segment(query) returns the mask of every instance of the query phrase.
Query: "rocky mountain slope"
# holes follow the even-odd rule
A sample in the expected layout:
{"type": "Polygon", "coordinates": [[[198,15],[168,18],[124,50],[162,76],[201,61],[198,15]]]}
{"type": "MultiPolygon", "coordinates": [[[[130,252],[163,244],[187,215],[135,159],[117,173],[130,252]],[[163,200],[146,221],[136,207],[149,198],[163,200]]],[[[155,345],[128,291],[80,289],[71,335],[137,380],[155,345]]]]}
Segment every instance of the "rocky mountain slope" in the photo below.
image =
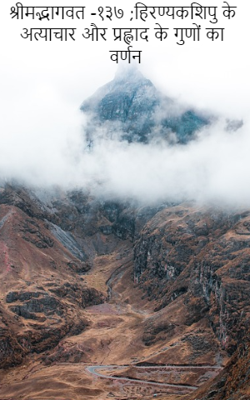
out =
{"type": "MultiPolygon", "coordinates": [[[[7,183],[0,187],[0,400],[21,399],[25,400],[66,399],[103,400],[111,398],[120,399],[150,399],[156,397],[166,400],[207,400],[245,400],[249,398],[249,329],[250,307],[249,289],[250,231],[250,210],[243,209],[227,211],[213,207],[201,207],[194,203],[142,205],[133,201],[96,197],[86,190],[65,191],[59,188],[48,190],[7,183]]],[[[176,135],[177,141],[183,143],[191,138],[196,130],[208,122],[191,110],[162,117],[162,107],[175,108],[172,101],[162,97],[148,80],[135,71],[128,79],[118,77],[82,105],[83,111],[91,113],[89,128],[93,128],[92,135],[109,128],[108,133],[116,132],[118,123],[122,140],[146,142],[152,139],[156,131],[170,140],[169,133],[176,135]],[[161,118],[156,126],[156,114],[160,111],[161,118]]]]}
{"type": "MultiPolygon", "coordinates": [[[[79,383],[83,372],[83,365],[113,364],[124,365],[159,365],[153,376],[155,381],[172,382],[177,373],[170,375],[161,370],[161,365],[210,366],[221,367],[232,357],[229,365],[221,375],[223,381],[235,376],[235,371],[241,360],[239,354],[247,355],[247,335],[249,328],[249,273],[248,269],[249,249],[249,211],[243,211],[232,214],[185,204],[147,208],[94,199],[88,193],[78,192],[64,193],[60,191],[41,201],[35,192],[19,187],[8,185],[1,189],[0,202],[1,290],[1,336],[2,398],[10,399],[18,395],[22,379],[30,397],[20,394],[21,398],[45,398],[34,384],[43,378],[34,378],[40,369],[53,371],[54,381],[47,377],[48,384],[56,387],[58,367],[64,377],[64,363],[72,367],[74,379],[79,383]],[[25,374],[19,379],[20,363],[25,374]],[[14,373],[16,382],[11,382],[14,373]]],[[[113,387],[109,380],[100,379],[97,393],[93,382],[87,372],[88,380],[82,391],[91,393],[90,398],[107,398],[110,384],[117,398],[130,398],[132,392],[137,393],[135,398],[140,398],[141,394],[131,382],[126,390],[113,387]]],[[[178,380],[185,383],[189,381],[198,386],[214,375],[202,369],[194,380],[192,369],[180,373],[178,380]]],[[[145,398],[151,398],[154,390],[145,384],[145,398]]],[[[242,386],[241,377],[233,384],[231,378],[230,385],[242,386]]],[[[177,388],[174,392],[179,395],[188,393],[177,388]]],[[[125,371],[122,376],[131,377],[131,371],[125,371]]],[[[52,398],[60,398],[61,392],[57,391],[52,398]]],[[[219,388],[213,389],[214,395],[220,393],[219,388]]],[[[162,396],[170,391],[161,389],[162,396]]],[[[150,371],[146,370],[143,375],[150,376],[150,371]]]]}
{"type": "Polygon", "coordinates": [[[130,142],[138,142],[147,143],[151,141],[165,140],[171,143],[187,143],[194,135],[194,133],[209,123],[209,119],[197,112],[191,109],[187,109],[173,100],[161,94],[154,86],[151,81],[147,79],[136,69],[129,69],[124,73],[117,74],[113,81],[112,81],[101,88],[90,98],[83,102],[81,109],[85,114],[89,115],[88,140],[92,142],[105,135],[109,137],[130,142]]]}

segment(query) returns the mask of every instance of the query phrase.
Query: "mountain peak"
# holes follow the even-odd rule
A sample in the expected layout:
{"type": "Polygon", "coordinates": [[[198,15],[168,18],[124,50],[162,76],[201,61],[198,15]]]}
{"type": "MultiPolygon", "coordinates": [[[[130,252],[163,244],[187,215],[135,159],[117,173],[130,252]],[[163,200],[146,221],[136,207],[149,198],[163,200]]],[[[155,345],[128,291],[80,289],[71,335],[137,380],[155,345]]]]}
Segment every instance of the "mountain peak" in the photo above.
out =
{"type": "Polygon", "coordinates": [[[88,136],[91,142],[95,142],[96,132],[98,127],[108,125],[108,130],[110,137],[114,137],[114,133],[120,132],[119,139],[131,142],[140,142],[147,143],[153,140],[162,139],[170,141],[185,143],[191,138],[194,132],[209,122],[206,119],[191,110],[186,111],[171,99],[161,94],[155,87],[149,79],[145,78],[141,72],[134,66],[127,67],[123,66],[118,68],[117,72],[113,80],[102,87],[92,96],[81,104],[81,110],[86,113],[90,113],[92,116],[89,123],[88,136]]]}

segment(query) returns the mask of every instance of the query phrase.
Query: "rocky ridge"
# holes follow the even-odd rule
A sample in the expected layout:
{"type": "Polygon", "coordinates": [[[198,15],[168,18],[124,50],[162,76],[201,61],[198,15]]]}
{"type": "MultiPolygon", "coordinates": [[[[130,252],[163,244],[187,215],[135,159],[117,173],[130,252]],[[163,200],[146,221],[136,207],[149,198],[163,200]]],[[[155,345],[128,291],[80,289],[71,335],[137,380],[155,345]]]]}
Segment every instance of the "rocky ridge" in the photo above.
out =
{"type": "Polygon", "coordinates": [[[186,143],[193,138],[195,133],[209,123],[209,118],[191,109],[186,109],[173,100],[161,94],[154,86],[151,81],[147,79],[136,69],[131,68],[124,73],[117,73],[116,78],[112,81],[101,88],[90,98],[84,101],[81,107],[81,111],[90,116],[87,129],[87,139],[91,146],[96,141],[105,137],[112,139],[125,140],[129,142],[135,142],[148,143],[152,141],[156,142],[161,140],[165,140],[170,143],[186,143]]]}
{"type": "MultiPolygon", "coordinates": [[[[0,380],[0,394],[5,400],[14,398],[38,400],[62,398],[62,393],[76,399],[140,398],[151,399],[156,390],[147,383],[142,388],[129,378],[183,384],[188,395],[185,399],[199,399],[230,400],[247,399],[249,395],[249,321],[250,314],[249,277],[250,210],[227,211],[210,207],[201,207],[193,203],[170,204],[166,203],[145,207],[136,202],[94,197],[89,191],[77,190],[66,192],[59,188],[48,191],[7,183],[0,188],[0,380]],[[125,366],[118,383],[113,378],[108,381],[91,376],[86,367],[120,365],[125,366]],[[197,386],[198,390],[192,394],[185,384],[197,386]]],[[[118,76],[82,105],[81,110],[89,114],[89,143],[105,135],[112,137],[118,132],[117,139],[146,144],[160,138],[172,143],[183,144],[194,137],[195,133],[210,121],[192,110],[180,110],[172,100],[164,97],[136,70],[128,76],[118,76]]],[[[184,393],[163,388],[158,392],[166,400],[178,400],[184,393]]]]}
{"type": "MultiPolygon", "coordinates": [[[[86,312],[90,306],[104,303],[108,300],[111,305],[139,310],[143,318],[133,326],[134,338],[138,343],[137,351],[133,350],[130,361],[145,362],[152,364],[207,364],[216,365],[232,356],[237,358],[237,349],[240,343],[246,343],[249,326],[248,266],[249,254],[249,211],[229,213],[218,210],[195,207],[191,204],[163,205],[155,208],[94,199],[87,193],[80,192],[58,193],[45,202],[35,196],[35,192],[23,188],[7,185],[1,190],[0,203],[0,236],[2,273],[1,278],[1,367],[5,369],[22,363],[33,354],[41,354],[40,360],[46,365],[71,360],[75,363],[86,360],[90,363],[99,358],[94,347],[108,360],[122,359],[122,347],[118,352],[115,343],[122,314],[117,316],[109,311],[105,320],[94,322],[92,313],[86,312]],[[100,326],[106,333],[106,343],[100,332],[100,326]],[[90,333],[94,344],[85,339],[90,333]]],[[[126,346],[127,355],[132,342],[126,346]]]]}

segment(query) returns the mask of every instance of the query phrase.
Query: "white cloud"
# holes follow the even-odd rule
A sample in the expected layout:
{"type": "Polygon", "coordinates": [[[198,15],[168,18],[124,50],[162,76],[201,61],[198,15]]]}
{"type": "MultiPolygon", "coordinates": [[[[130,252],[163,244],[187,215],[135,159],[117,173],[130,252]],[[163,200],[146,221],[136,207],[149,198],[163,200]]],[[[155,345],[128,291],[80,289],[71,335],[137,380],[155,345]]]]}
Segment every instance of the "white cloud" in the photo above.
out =
{"type": "MultiPolygon", "coordinates": [[[[51,43],[31,42],[20,39],[20,31],[25,26],[23,21],[11,20],[9,16],[10,7],[15,5],[15,1],[6,0],[2,6],[1,19],[1,64],[0,79],[1,83],[0,104],[2,118],[0,124],[0,172],[2,177],[14,177],[43,185],[58,184],[66,186],[73,185],[84,186],[103,181],[102,191],[122,196],[130,196],[149,200],[162,199],[166,196],[177,198],[184,196],[201,200],[250,203],[249,175],[250,165],[248,153],[249,145],[249,116],[250,92],[249,88],[248,23],[250,5],[243,0],[237,0],[237,15],[234,20],[222,22],[226,27],[225,42],[208,43],[204,41],[179,46],[172,42],[156,43],[152,41],[143,46],[141,70],[165,93],[179,100],[230,118],[244,118],[245,124],[242,129],[232,134],[226,133],[220,124],[203,134],[200,140],[183,147],[176,148],[153,146],[148,147],[137,144],[130,145],[113,142],[100,142],[92,154],[82,155],[82,131],[83,117],[78,110],[83,100],[94,92],[97,88],[113,78],[117,65],[110,61],[108,51],[112,47],[110,43],[95,43],[79,40],[73,43],[51,43]]],[[[130,0],[125,8],[130,12],[135,3],[130,0]]],[[[65,0],[53,4],[67,5],[65,0]]],[[[34,4],[41,5],[42,1],[34,0],[34,4]]],[[[184,0],[179,4],[191,4],[184,0]]],[[[83,22],[88,24],[93,21],[87,20],[83,22]]],[[[83,4],[77,0],[74,4],[83,4]]],[[[160,0],[158,5],[166,3],[160,0]]],[[[124,3],[116,6],[125,7],[124,3]]],[[[203,4],[212,3],[207,0],[203,4]]]]}

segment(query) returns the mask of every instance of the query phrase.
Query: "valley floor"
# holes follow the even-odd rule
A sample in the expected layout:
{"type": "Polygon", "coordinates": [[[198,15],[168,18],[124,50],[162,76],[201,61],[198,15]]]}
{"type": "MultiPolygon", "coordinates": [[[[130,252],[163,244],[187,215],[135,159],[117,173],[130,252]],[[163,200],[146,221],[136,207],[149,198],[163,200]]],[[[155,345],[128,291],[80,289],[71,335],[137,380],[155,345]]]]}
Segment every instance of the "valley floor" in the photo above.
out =
{"type": "Polygon", "coordinates": [[[250,278],[250,211],[240,210],[234,214],[184,203],[180,205],[137,208],[131,205],[97,200],[82,192],[60,193],[43,203],[28,189],[7,185],[0,192],[0,400],[123,400],[160,398],[166,400],[249,400],[250,374],[249,334],[250,306],[249,284],[250,278]]]}
{"type": "Polygon", "coordinates": [[[145,346],[142,340],[146,323],[158,313],[153,312],[154,302],[149,303],[142,299],[142,293],[131,286],[131,254],[124,248],[122,261],[117,253],[106,256],[96,257],[92,271],[83,277],[89,286],[109,293],[109,300],[102,304],[90,306],[85,309],[85,316],[90,322],[90,327],[78,335],[66,337],[52,350],[39,355],[35,354],[29,356],[23,365],[1,373],[0,400],[7,400],[19,399],[26,400],[74,400],[135,399],[152,399],[156,397],[165,400],[173,400],[182,399],[207,380],[217,375],[221,369],[220,365],[208,365],[206,354],[199,364],[187,364],[187,355],[181,359],[180,353],[184,356],[187,350],[183,344],[179,344],[176,335],[168,344],[163,340],[158,340],[152,346],[145,346]]]}

